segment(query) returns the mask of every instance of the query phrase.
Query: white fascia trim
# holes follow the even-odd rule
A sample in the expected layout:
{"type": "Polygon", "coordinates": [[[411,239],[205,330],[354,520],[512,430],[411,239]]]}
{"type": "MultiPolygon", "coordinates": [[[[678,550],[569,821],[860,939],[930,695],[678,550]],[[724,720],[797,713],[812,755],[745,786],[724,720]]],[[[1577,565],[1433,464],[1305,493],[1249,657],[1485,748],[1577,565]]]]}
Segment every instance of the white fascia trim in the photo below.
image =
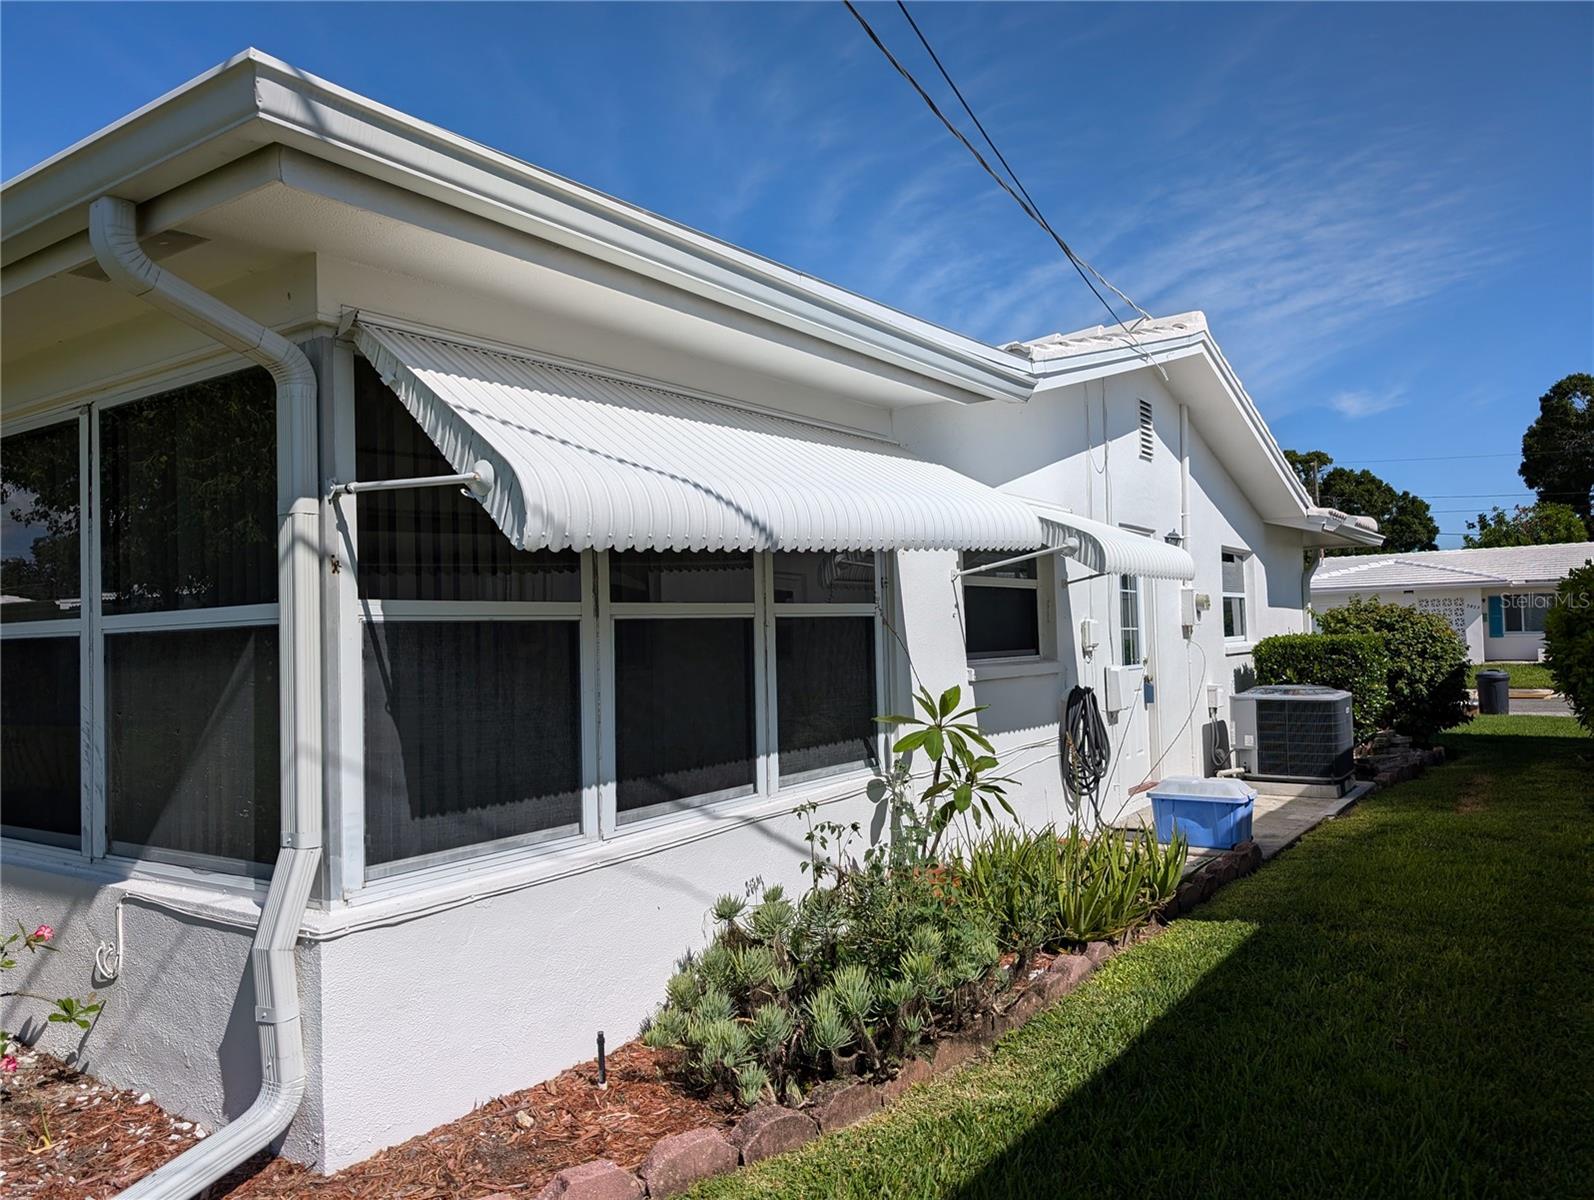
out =
{"type": "MultiPolygon", "coordinates": [[[[889,308],[366,99],[250,49],[10,181],[0,192],[8,214],[8,241],[24,255],[50,244],[24,245],[16,239],[163,163],[230,133],[243,151],[273,142],[288,145],[691,293],[989,399],[1026,401],[1033,381],[1028,360],[889,308]]],[[[52,242],[78,231],[62,228],[52,242]]]]}

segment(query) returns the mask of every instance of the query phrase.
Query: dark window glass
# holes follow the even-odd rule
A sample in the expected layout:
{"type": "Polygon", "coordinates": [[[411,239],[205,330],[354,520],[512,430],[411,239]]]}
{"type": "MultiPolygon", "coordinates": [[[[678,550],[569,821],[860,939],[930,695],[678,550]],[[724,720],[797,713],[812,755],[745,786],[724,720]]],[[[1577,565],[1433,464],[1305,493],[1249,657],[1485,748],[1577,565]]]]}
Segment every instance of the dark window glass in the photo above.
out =
{"type": "Polygon", "coordinates": [[[252,369],[105,410],[100,417],[102,504],[103,610],[106,614],[271,603],[277,599],[275,389],[267,371],[252,369]]]}
{"type": "Polygon", "coordinates": [[[12,639],[0,644],[0,671],[5,684],[0,690],[0,819],[8,835],[60,844],[77,845],[80,831],[80,688],[79,639],[75,637],[12,639]]]}
{"type": "Polygon", "coordinates": [[[77,617],[80,609],[79,490],[79,422],[73,421],[6,437],[0,443],[0,620],[6,622],[77,617]]]}
{"type": "Polygon", "coordinates": [[[803,553],[778,551],[773,557],[775,603],[875,603],[875,556],[868,552],[803,553]]]}
{"type": "Polygon", "coordinates": [[[968,584],[964,589],[967,654],[971,657],[1020,657],[1040,654],[1037,589],[1023,587],[985,587],[968,584]]]}
{"type": "Polygon", "coordinates": [[[712,552],[617,552],[610,555],[610,597],[613,602],[704,603],[751,603],[753,599],[753,555],[744,553],[712,552]]]}
{"type": "Polygon", "coordinates": [[[388,622],[367,625],[365,648],[365,756],[366,860],[371,865],[537,832],[575,826],[581,817],[580,626],[576,621],[388,622]]]}
{"type": "Polygon", "coordinates": [[[615,621],[617,809],[623,821],[628,812],[710,795],[750,793],[755,780],[754,701],[752,657],[753,621],[743,618],[630,619],[615,621]]]}
{"type": "Polygon", "coordinates": [[[781,617],[776,623],[779,771],[783,784],[808,775],[863,765],[874,760],[876,725],[874,619],[862,617],[781,617]]]}
{"type": "MultiPolygon", "coordinates": [[[[355,502],[358,518],[360,595],[367,598],[401,600],[580,601],[580,555],[574,551],[517,551],[476,499],[452,486],[361,494],[355,502]]],[[[362,480],[424,477],[457,473],[369,363],[356,359],[356,475],[362,480]]]]}
{"type": "MultiPolygon", "coordinates": [[[[1034,580],[1038,578],[1038,559],[1031,558],[979,574],[984,578],[1034,580]]],[[[1000,552],[964,552],[961,557],[962,569],[969,570],[1008,560],[1028,551],[1004,551],[1000,552]]]]}
{"type": "Polygon", "coordinates": [[[145,847],[261,864],[273,862],[278,849],[280,820],[278,642],[276,627],[262,626],[115,634],[105,636],[109,835],[120,852],[136,853],[145,847]]]}

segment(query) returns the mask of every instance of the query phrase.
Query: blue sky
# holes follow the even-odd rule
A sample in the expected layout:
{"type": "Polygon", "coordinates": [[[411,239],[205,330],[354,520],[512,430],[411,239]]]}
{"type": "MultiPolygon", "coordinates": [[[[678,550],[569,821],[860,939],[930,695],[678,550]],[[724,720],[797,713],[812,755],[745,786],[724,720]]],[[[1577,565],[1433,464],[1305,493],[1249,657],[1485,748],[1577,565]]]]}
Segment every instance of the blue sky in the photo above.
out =
{"type": "MultiPolygon", "coordinates": [[[[1563,374],[1594,369],[1594,5],[965,5],[918,3],[914,13],[998,142],[1064,237],[1144,307],[1158,314],[1200,308],[1284,445],[1326,451],[1431,498],[1442,530],[1457,533],[1478,506],[1525,500],[1515,455],[1540,393],[1563,374]]],[[[978,169],[869,44],[841,4],[788,5],[3,4],[0,17],[0,170],[7,178],[250,44],[359,92],[905,310],[996,343],[1097,323],[1102,311],[1047,240],[978,169]]],[[[869,4],[864,12],[928,86],[935,76],[894,6],[869,4]]]]}

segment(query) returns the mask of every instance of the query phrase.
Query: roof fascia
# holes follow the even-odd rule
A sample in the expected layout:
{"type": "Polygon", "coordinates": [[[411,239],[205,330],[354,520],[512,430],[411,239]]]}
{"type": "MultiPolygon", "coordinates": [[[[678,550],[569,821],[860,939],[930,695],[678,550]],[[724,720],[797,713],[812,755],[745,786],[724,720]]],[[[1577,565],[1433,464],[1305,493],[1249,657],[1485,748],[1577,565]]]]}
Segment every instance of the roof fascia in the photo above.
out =
{"type": "Polygon", "coordinates": [[[145,176],[182,158],[217,156],[205,170],[271,141],[287,145],[728,306],[953,386],[979,399],[1028,400],[1034,380],[1027,359],[901,313],[358,96],[251,49],[11,180],[0,192],[7,210],[6,262],[37,252],[86,228],[86,205],[99,195],[115,192],[141,201],[188,180],[170,177],[152,191],[145,176]]]}

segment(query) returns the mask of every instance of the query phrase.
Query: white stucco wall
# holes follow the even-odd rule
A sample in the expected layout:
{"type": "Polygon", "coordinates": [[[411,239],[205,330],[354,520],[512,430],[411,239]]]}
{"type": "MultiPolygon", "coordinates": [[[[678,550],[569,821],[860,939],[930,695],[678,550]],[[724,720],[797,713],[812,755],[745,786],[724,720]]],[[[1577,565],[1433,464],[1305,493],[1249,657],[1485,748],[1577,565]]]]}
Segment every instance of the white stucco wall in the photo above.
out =
{"type": "MultiPolygon", "coordinates": [[[[711,901],[756,879],[801,887],[802,825],[790,809],[809,795],[829,801],[823,815],[879,835],[883,818],[857,778],[685,815],[677,821],[555,854],[466,866],[433,884],[401,881],[322,904],[310,915],[299,954],[311,1076],[306,1101],[287,1138],[285,1152],[330,1171],[462,1114],[495,1095],[532,1084],[592,1055],[599,1028],[616,1044],[632,1036],[656,1003],[678,956],[704,943],[711,901]]],[[[168,1109],[215,1126],[252,1100],[259,1072],[246,964],[253,901],[192,884],[185,893],[140,879],[114,885],[74,864],[27,870],[10,861],[0,885],[4,919],[58,926],[63,952],[28,966],[24,987],[82,994],[97,942],[115,936],[115,902],[124,895],[127,954],[121,979],[100,989],[107,1010],[81,1046],[84,1066],[114,1083],[149,1090],[168,1109]]],[[[680,363],[665,343],[609,336],[563,347],[573,356],[896,438],[914,451],[1013,492],[1159,535],[1179,527],[1179,405],[1151,369],[1049,392],[1028,403],[888,411],[783,379],[761,379],[744,364],[680,363]],[[1151,463],[1138,458],[1138,399],[1152,402],[1157,446],[1151,463]]],[[[1131,709],[1109,727],[1134,769],[1113,777],[1105,807],[1115,812],[1144,774],[1199,773],[1208,681],[1232,691],[1246,684],[1251,640],[1303,627],[1299,536],[1264,525],[1192,422],[1190,434],[1190,543],[1198,590],[1214,600],[1188,639],[1179,625],[1177,581],[1145,581],[1142,619],[1157,701],[1131,709]],[[1224,643],[1219,554],[1227,547],[1252,553],[1248,641],[1224,643]]],[[[964,654],[955,553],[919,552],[895,555],[889,609],[918,675],[933,692],[956,682],[970,687],[1007,768],[1022,784],[1014,799],[1021,821],[1066,823],[1073,815],[1061,784],[1058,724],[1062,700],[1077,681],[1099,689],[1118,642],[1116,579],[1056,588],[1050,603],[1052,662],[978,666],[972,673],[964,654]],[[1096,619],[1101,645],[1089,659],[1079,650],[1079,622],[1096,619]]],[[[474,296],[329,260],[306,289],[274,275],[232,297],[248,309],[277,313],[294,297],[283,320],[310,320],[350,306],[408,315],[509,340],[534,327],[538,347],[558,352],[555,325],[531,324],[500,295],[474,296]]],[[[144,375],[197,350],[179,337],[150,339],[148,362],[136,362],[143,321],[113,338],[109,363],[71,347],[68,361],[27,363],[29,399],[84,393],[107,375],[144,375]]],[[[58,1028],[45,1032],[45,1048],[63,1053],[76,1041],[58,1028]]],[[[338,823],[336,770],[329,771],[329,827],[338,823]]],[[[1043,570],[1078,579],[1083,569],[1060,561],[1043,570]]],[[[901,706],[906,663],[891,662],[901,706]]]]}

